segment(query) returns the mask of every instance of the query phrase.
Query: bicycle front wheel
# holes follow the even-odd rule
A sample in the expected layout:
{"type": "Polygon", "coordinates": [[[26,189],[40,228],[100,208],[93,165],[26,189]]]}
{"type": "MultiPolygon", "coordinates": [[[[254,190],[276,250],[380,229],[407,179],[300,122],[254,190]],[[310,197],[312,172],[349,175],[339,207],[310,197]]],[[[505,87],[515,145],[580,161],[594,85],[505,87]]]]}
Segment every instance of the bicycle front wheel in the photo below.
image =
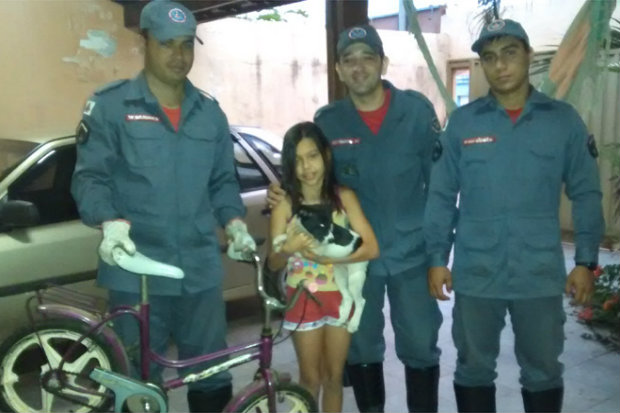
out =
{"type": "Polygon", "coordinates": [[[314,412],[318,411],[316,402],[310,393],[305,389],[299,385],[292,383],[280,383],[275,386],[276,397],[275,404],[276,409],[275,412],[270,412],[268,401],[268,396],[266,388],[262,391],[255,394],[237,407],[233,412],[246,413],[274,413],[295,412],[299,413],[314,412]]]}
{"type": "Polygon", "coordinates": [[[113,401],[104,387],[88,378],[88,374],[96,367],[108,370],[117,370],[118,365],[107,345],[97,336],[85,338],[72,354],[72,358],[66,361],[60,374],[74,389],[59,389],[65,397],[46,391],[42,384],[42,377],[52,369],[56,369],[66,352],[82,335],[87,330],[83,324],[66,320],[48,320],[39,324],[35,332],[28,328],[15,334],[6,341],[0,349],[0,409],[9,412],[69,412],[82,413],[94,411],[104,411],[113,401]],[[94,391],[100,394],[90,394],[84,391],[94,391]]]}

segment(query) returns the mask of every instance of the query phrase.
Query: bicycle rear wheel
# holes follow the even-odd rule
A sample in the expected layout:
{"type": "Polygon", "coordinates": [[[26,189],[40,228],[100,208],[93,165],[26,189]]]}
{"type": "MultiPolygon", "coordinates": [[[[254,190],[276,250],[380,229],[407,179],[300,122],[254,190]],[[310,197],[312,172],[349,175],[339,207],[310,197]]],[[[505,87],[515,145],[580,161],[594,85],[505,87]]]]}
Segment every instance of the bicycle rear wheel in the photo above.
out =
{"type": "MultiPolygon", "coordinates": [[[[310,393],[304,388],[299,385],[292,383],[280,383],[275,386],[276,396],[276,408],[275,412],[280,413],[287,412],[294,413],[318,412],[318,410],[316,402],[310,393]]],[[[232,411],[242,413],[265,413],[270,412],[268,401],[268,395],[266,389],[255,394],[238,406],[232,411]]]]}
{"type": "Polygon", "coordinates": [[[113,400],[104,387],[88,378],[88,374],[96,367],[108,370],[117,370],[118,365],[107,345],[97,336],[85,338],[78,346],[70,359],[64,365],[60,375],[72,386],[79,390],[61,390],[65,397],[48,392],[43,388],[42,377],[52,369],[56,369],[65,353],[82,335],[86,330],[86,325],[68,320],[48,320],[37,325],[36,332],[30,328],[19,331],[4,342],[0,349],[0,409],[9,412],[69,412],[82,413],[94,411],[104,411],[113,400]],[[89,394],[81,390],[96,391],[102,395],[89,394]]]}

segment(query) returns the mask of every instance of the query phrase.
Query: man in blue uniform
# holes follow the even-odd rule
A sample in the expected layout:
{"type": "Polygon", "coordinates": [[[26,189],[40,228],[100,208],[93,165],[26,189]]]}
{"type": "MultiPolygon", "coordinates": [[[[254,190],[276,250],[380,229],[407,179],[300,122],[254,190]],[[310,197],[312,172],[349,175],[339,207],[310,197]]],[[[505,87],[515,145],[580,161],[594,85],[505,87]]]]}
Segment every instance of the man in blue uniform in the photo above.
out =
{"type": "MultiPolygon", "coordinates": [[[[385,350],[383,306],[387,289],[397,357],[405,364],[408,411],[437,412],[437,393],[440,351],[437,345],[438,332],[442,319],[437,303],[428,293],[426,277],[427,262],[422,229],[433,146],[440,130],[432,104],[420,93],[396,88],[389,82],[381,79],[389,64],[380,37],[371,25],[348,28],[340,34],[337,46],[338,60],[335,71],[348,88],[349,96],[317,110],[315,121],[330,140],[338,183],[352,188],[359,198],[363,209],[377,236],[380,248],[380,257],[370,262],[363,292],[366,302],[359,329],[353,336],[348,358],[347,374],[353,387],[358,408],[362,412],[384,411],[385,398],[383,363],[385,350]]],[[[272,188],[270,196],[274,199],[276,190],[272,188]]]]}
{"type": "Polygon", "coordinates": [[[577,302],[587,302],[593,290],[593,269],[596,265],[603,228],[600,187],[595,144],[578,114],[569,104],[552,99],[536,91],[529,83],[529,67],[533,54],[527,35],[520,24],[511,20],[494,20],[483,28],[472,50],[478,53],[490,90],[489,94],[455,111],[436,146],[424,228],[425,237],[431,262],[428,277],[431,294],[441,300],[449,299],[444,290],[455,291],[452,334],[458,353],[454,384],[458,410],[462,412],[495,412],[495,368],[506,311],[510,314],[515,338],[515,352],[521,371],[522,396],[526,412],[560,412],[563,395],[563,366],[558,360],[563,349],[565,316],[562,303],[562,292],[572,293],[577,302]],[[561,243],[559,219],[559,203],[563,184],[572,204],[576,250],[574,268],[567,277],[561,243]],[[446,267],[455,228],[453,271],[446,267]]]}
{"type": "MultiPolygon", "coordinates": [[[[245,213],[235,173],[232,145],[227,119],[215,100],[202,94],[186,77],[193,63],[196,20],[190,11],[181,4],[164,1],[151,1],[141,12],[140,25],[146,42],[144,70],[134,79],[119,81],[106,85],[88,99],[77,134],[78,158],[72,184],[72,192],[77,202],[82,219],[88,225],[101,226],[104,237],[99,249],[101,259],[98,276],[99,284],[109,289],[110,305],[133,305],[139,301],[139,279],[117,266],[111,251],[119,246],[131,254],[137,250],[150,257],[182,268],[186,274],[183,280],[155,278],[149,280],[151,312],[151,346],[160,354],[165,353],[171,335],[177,344],[180,358],[187,358],[226,348],[226,323],[222,289],[223,270],[216,228],[218,224],[225,227],[230,240],[229,255],[237,259],[242,249],[255,249],[255,244],[241,218],[245,213]]],[[[188,400],[190,411],[221,411],[232,395],[231,374],[221,373],[207,380],[189,385],[188,400]]],[[[129,351],[137,350],[138,330],[134,319],[126,316],[114,324],[129,351]]],[[[151,368],[151,375],[160,375],[161,369],[151,368]]]]}

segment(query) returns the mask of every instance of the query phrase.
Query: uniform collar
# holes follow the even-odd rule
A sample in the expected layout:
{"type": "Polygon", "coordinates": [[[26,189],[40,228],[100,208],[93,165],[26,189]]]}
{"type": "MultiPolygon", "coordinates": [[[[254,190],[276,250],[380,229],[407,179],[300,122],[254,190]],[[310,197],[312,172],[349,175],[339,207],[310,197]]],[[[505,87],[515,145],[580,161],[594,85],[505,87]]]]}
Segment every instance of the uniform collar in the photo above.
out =
{"type": "MultiPolygon", "coordinates": [[[[391,93],[391,98],[388,110],[388,114],[394,113],[394,108],[398,108],[399,106],[395,104],[399,90],[394,87],[392,83],[386,80],[382,80],[382,85],[385,90],[389,89],[391,93]]],[[[357,113],[358,111],[354,104],[352,99],[348,96],[345,101],[350,110],[357,113]]],[[[398,111],[403,113],[406,111],[406,107],[401,107],[398,111]]]]}
{"type": "MultiPolygon", "coordinates": [[[[157,105],[159,104],[156,98],[149,89],[144,72],[142,70],[131,82],[129,89],[125,98],[127,100],[143,100],[147,103],[157,105]]],[[[193,106],[196,102],[200,102],[200,94],[194,85],[187,78],[185,81],[185,97],[182,106],[187,105],[189,107],[193,106]]]]}
{"type": "MultiPolygon", "coordinates": [[[[553,100],[543,93],[538,91],[530,84],[530,93],[527,99],[525,104],[524,109],[529,107],[543,105],[547,105],[553,101],[553,100]]],[[[481,98],[481,105],[478,109],[478,112],[497,110],[506,110],[499,103],[494,95],[489,91],[487,95],[481,98]]]]}

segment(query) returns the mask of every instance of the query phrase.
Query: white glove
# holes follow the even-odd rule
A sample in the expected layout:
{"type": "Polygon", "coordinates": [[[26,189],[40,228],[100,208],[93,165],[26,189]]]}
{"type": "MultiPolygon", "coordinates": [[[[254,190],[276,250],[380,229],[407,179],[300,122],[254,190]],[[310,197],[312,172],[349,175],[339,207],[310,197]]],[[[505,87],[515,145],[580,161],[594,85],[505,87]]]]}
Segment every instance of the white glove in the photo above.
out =
{"type": "Polygon", "coordinates": [[[226,225],[225,231],[228,238],[228,247],[227,254],[231,259],[241,261],[245,260],[246,258],[244,253],[249,252],[255,252],[257,247],[255,242],[251,235],[248,232],[246,224],[241,219],[234,219],[226,225]]]}
{"type": "Polygon", "coordinates": [[[103,239],[99,247],[99,254],[103,261],[110,265],[117,265],[117,263],[112,252],[115,247],[119,247],[126,251],[130,255],[136,254],[136,246],[129,236],[130,225],[127,221],[121,220],[104,221],[102,225],[103,235],[103,239]]]}

